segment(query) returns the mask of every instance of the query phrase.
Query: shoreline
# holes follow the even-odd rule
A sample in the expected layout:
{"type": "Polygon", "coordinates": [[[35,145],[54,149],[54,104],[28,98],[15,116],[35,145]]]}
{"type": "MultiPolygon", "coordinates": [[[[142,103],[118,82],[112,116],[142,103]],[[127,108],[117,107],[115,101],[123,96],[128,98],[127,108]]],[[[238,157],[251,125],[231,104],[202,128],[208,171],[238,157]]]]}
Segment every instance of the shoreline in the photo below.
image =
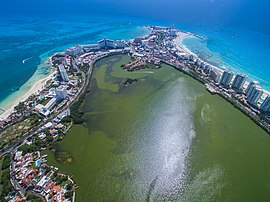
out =
{"type": "MultiPolygon", "coordinates": [[[[246,107],[242,105],[243,104],[238,101],[240,100],[235,100],[235,98],[231,98],[223,93],[222,91],[213,94],[217,94],[228,102],[234,107],[239,110],[248,117],[256,124],[270,135],[270,131],[269,127],[264,124],[268,124],[264,121],[263,121],[258,117],[251,111],[246,109],[246,107]]],[[[213,65],[212,65],[203,59],[202,59],[192,52],[186,47],[182,44],[182,40],[191,36],[178,30],[177,35],[177,36],[173,41],[175,45],[178,50],[187,54],[193,55],[196,58],[198,58],[209,65],[213,68],[218,71],[223,72],[223,70],[219,69],[220,68],[213,65]]],[[[184,73],[189,75],[195,79],[196,80],[205,85],[207,82],[199,77],[191,71],[186,72],[179,69],[175,66],[171,64],[168,65],[170,65],[184,73]]],[[[270,92],[264,89],[263,88],[263,93],[261,96],[261,98],[265,99],[269,94],[270,96],[270,92]]],[[[246,80],[245,86],[247,86],[249,82],[247,81],[246,80]]],[[[195,37],[197,36],[192,35],[195,37]]],[[[214,93],[209,92],[212,94],[214,93]]]]}
{"type": "MultiPolygon", "coordinates": [[[[251,120],[259,127],[265,131],[269,136],[270,134],[270,129],[269,129],[263,125],[259,119],[250,112],[247,111],[243,106],[239,105],[239,101],[235,102],[236,101],[232,98],[230,98],[221,93],[211,92],[211,90],[208,90],[206,85],[207,83],[203,79],[199,77],[193,72],[187,72],[182,70],[178,68],[172,64],[162,61],[166,64],[170,66],[178,71],[182,72],[183,74],[187,75],[195,80],[205,86],[209,93],[210,93],[213,95],[215,94],[221,97],[222,98],[245,115],[251,120]]],[[[261,96],[267,96],[267,93],[263,93],[265,94],[261,96]]]]}
{"type": "MultiPolygon", "coordinates": [[[[198,55],[194,53],[190,50],[183,44],[183,40],[189,38],[193,37],[195,38],[204,39],[204,38],[192,33],[186,32],[184,32],[180,30],[178,30],[177,35],[177,37],[173,40],[175,45],[177,49],[188,54],[192,55],[197,58],[211,66],[211,67],[217,71],[222,74],[224,70],[224,69],[221,68],[212,64],[203,58],[198,56],[198,55]]],[[[265,99],[269,94],[270,96],[270,90],[264,88],[262,98],[265,99]]],[[[243,72],[249,77],[253,77],[253,75],[248,74],[250,73],[243,72]]],[[[250,81],[246,81],[246,84],[243,86],[247,86],[249,82],[250,81]]],[[[233,72],[235,71],[233,70],[232,70],[233,72]]],[[[256,78],[255,80],[257,80],[256,78]]]]}
{"type": "MultiPolygon", "coordinates": [[[[9,104],[10,105],[4,108],[4,107],[0,108],[5,111],[1,114],[0,115],[0,120],[8,118],[14,111],[14,107],[16,107],[19,103],[24,101],[28,99],[31,95],[35,94],[44,89],[44,84],[49,80],[50,80],[55,72],[56,71],[53,71],[51,72],[43,78],[36,80],[27,91],[21,94],[14,94],[17,92],[14,92],[13,96],[12,94],[4,101],[2,102],[8,102],[9,104]]],[[[23,85],[27,85],[28,82],[35,77],[35,73],[34,75],[23,85]]]]}
{"type": "MultiPolygon", "coordinates": [[[[169,65],[174,68],[178,71],[180,70],[175,67],[175,66],[169,65]]],[[[187,74],[181,71],[181,72],[185,74],[189,77],[191,76],[187,74]]],[[[56,165],[54,164],[53,164],[50,162],[49,161],[49,165],[56,165]]],[[[78,192],[76,196],[81,194],[80,193],[80,192],[78,192]]],[[[105,59],[105,57],[104,57],[100,59],[105,59]]],[[[76,182],[80,183],[79,180],[76,182]]],[[[95,67],[95,63],[93,66],[95,67]]],[[[73,127],[76,125],[71,126],[73,127]]],[[[62,142],[59,143],[62,144],[62,142]]],[[[193,78],[195,77],[190,77],[193,78]]],[[[82,123],[81,125],[83,125],[82,123]]],[[[76,193],[75,191],[74,193],[76,193]]],[[[207,92],[206,91],[206,93],[207,93],[207,92]]],[[[69,173],[69,172],[68,171],[68,173],[69,173]]],[[[76,177],[76,174],[75,175],[76,177]]],[[[78,183],[78,185],[79,185],[79,184],[78,183]]]]}
{"type": "MultiPolygon", "coordinates": [[[[15,107],[21,102],[25,101],[30,96],[44,89],[43,84],[50,79],[49,78],[56,72],[50,67],[49,66],[50,72],[50,73],[46,75],[39,75],[39,70],[45,68],[43,67],[39,68],[39,65],[40,65],[50,57],[48,53],[50,51],[48,51],[40,55],[41,61],[36,70],[32,76],[22,85],[20,86],[19,90],[13,92],[2,100],[0,103],[0,121],[3,120],[7,119],[14,111],[14,107],[15,107]]],[[[148,35],[151,31],[151,29],[146,27],[147,26],[137,26],[143,28],[143,33],[140,33],[139,36],[143,36],[148,35]]],[[[64,46],[61,48],[66,48],[71,46],[64,46]]],[[[57,51],[55,50],[56,53],[61,53],[61,51],[57,51]]],[[[25,58],[23,62],[28,59],[30,58],[25,58]]],[[[59,49],[59,47],[57,47],[53,49],[59,49]]],[[[129,39],[126,40],[133,40],[133,38],[129,39]]],[[[74,45],[76,44],[71,44],[74,45]]]]}
{"type": "MultiPolygon", "coordinates": [[[[3,100],[1,105],[0,103],[0,120],[3,120],[7,118],[11,115],[14,110],[14,106],[15,108],[19,103],[24,101],[28,99],[28,97],[39,92],[40,91],[44,89],[44,85],[52,76],[55,72],[55,70],[53,70],[50,66],[50,73],[44,77],[39,75],[38,74],[39,69],[38,67],[35,73],[22,87],[23,88],[24,86],[29,87],[29,88],[20,94],[20,89],[12,94],[4,100],[3,100]],[[41,77],[36,79],[35,78],[35,77],[41,77]],[[1,111],[3,111],[2,113],[1,115],[1,111]],[[35,81],[30,81],[33,80],[35,81]]],[[[210,63],[204,59],[200,57],[187,48],[183,43],[183,40],[191,37],[198,38],[204,40],[204,38],[196,34],[190,32],[186,32],[179,30],[178,29],[176,33],[177,37],[173,39],[173,42],[177,50],[181,52],[188,54],[186,55],[191,55],[199,59],[208,65],[215,70],[222,74],[224,70],[210,63]]],[[[263,93],[262,98],[264,98],[268,95],[270,95],[270,92],[264,89],[263,93]]],[[[142,26],[147,30],[151,30],[152,29],[146,26],[142,26]]],[[[24,89],[21,90],[24,91],[24,89]]],[[[248,81],[246,84],[247,85],[248,81]]]]}
{"type": "Polygon", "coordinates": [[[200,38],[198,39],[202,39],[204,38],[200,37],[197,35],[187,32],[179,31],[178,29],[177,36],[174,40],[173,39],[175,46],[176,44],[176,48],[182,52],[184,52],[190,55],[192,55],[197,58],[198,58],[209,65],[214,69],[219,72],[222,73],[224,70],[212,64],[205,60],[206,59],[201,58],[190,50],[182,43],[184,39],[186,39],[191,37],[200,38]]]}
{"type": "MultiPolygon", "coordinates": [[[[214,65],[213,65],[207,61],[205,59],[201,58],[186,47],[182,42],[185,39],[191,37],[196,37],[201,39],[202,38],[198,36],[191,33],[181,32],[183,31],[179,31],[177,32],[177,36],[174,40],[174,44],[175,44],[177,49],[188,54],[192,55],[197,58],[198,58],[203,61],[209,65],[217,71],[221,73],[223,73],[224,70],[214,65]]],[[[269,91],[265,89],[264,88],[262,98],[265,99],[269,94],[270,96],[270,91],[269,91]]],[[[247,84],[244,85],[248,85],[249,82],[247,81],[246,80],[247,84]]],[[[248,73],[247,75],[249,76],[248,73]]]]}
{"type": "MultiPolygon", "coordinates": [[[[81,58],[76,57],[72,58],[70,64],[74,65],[73,67],[77,69],[81,73],[81,77],[83,84],[75,94],[68,104],[60,110],[65,110],[67,109],[71,111],[71,126],[75,124],[82,124],[87,121],[85,118],[81,118],[82,114],[80,113],[79,109],[81,105],[84,101],[86,94],[91,91],[89,87],[90,85],[90,81],[92,78],[92,71],[95,66],[96,62],[107,57],[118,53],[114,51],[108,50],[104,53],[95,55],[94,59],[92,58],[88,60],[89,69],[85,69],[84,65],[82,70],[77,66],[77,62],[79,59],[84,58],[84,55],[80,55],[81,58]],[[75,112],[75,116],[73,115],[75,112]]],[[[26,100],[30,96],[38,92],[43,89],[47,81],[51,79],[55,73],[51,67],[49,74],[45,75],[44,74],[45,78],[38,77],[38,73],[33,75],[37,80],[29,81],[30,84],[32,84],[30,89],[26,93],[22,93],[20,97],[12,100],[14,106],[10,107],[10,109],[5,111],[0,117],[4,116],[8,116],[13,111],[15,106],[20,102],[26,100]]],[[[196,73],[194,65],[192,69],[192,63],[186,63],[184,62],[176,63],[179,62],[177,57],[173,60],[172,54],[168,60],[165,56],[163,59],[159,60],[188,75],[203,84],[211,84],[212,82],[203,77],[196,73]],[[177,61],[174,63],[171,61],[177,61]]],[[[258,117],[248,110],[234,97],[227,96],[225,92],[219,89],[216,94],[224,98],[225,100],[248,116],[254,122],[268,133],[270,134],[270,130],[268,130],[269,127],[265,126],[263,121],[258,117]]],[[[178,30],[177,37],[172,41],[175,45],[176,49],[178,49],[182,52],[192,55],[196,58],[200,58],[195,54],[189,50],[181,43],[185,38],[190,37],[199,37],[190,33],[185,33],[178,30]]],[[[41,129],[42,129],[41,125],[45,123],[53,120],[60,115],[61,111],[58,111],[52,115],[56,117],[49,117],[49,119],[43,119],[43,122],[41,123],[32,130],[32,129],[22,136],[25,141],[27,136],[30,137],[36,134],[40,133],[41,129]]],[[[19,139],[17,143],[12,146],[17,149],[20,145],[26,144],[25,142],[19,139]]],[[[215,66],[205,62],[217,70],[223,72],[222,70],[215,66]]],[[[10,150],[11,154],[13,150],[12,147],[10,150]]],[[[166,47],[159,46],[164,49],[166,47]]],[[[150,56],[153,53],[149,53],[150,56]]],[[[75,198],[75,191],[74,196],[75,198]]]]}

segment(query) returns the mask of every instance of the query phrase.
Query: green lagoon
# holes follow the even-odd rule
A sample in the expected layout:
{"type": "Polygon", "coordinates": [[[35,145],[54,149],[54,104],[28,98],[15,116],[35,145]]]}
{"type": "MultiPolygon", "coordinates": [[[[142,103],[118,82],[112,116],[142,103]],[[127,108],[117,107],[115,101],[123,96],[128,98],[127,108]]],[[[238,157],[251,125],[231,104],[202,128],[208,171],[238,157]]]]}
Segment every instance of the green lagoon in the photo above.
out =
{"type": "Polygon", "coordinates": [[[128,201],[132,202],[161,201],[244,201],[270,201],[270,137],[247,117],[224,100],[218,96],[213,96],[206,91],[204,86],[186,75],[167,65],[162,65],[161,69],[146,69],[133,72],[125,72],[120,66],[130,60],[128,56],[114,56],[100,60],[96,64],[91,82],[91,92],[87,94],[82,109],[85,113],[87,123],[83,125],[75,125],[61,143],[54,144],[58,149],[69,152],[74,160],[69,164],[59,164],[51,152],[47,150],[49,164],[56,166],[61,170],[73,176],[79,188],[76,193],[76,201],[82,202],[87,201],[128,201]],[[124,86],[124,81],[128,78],[137,79],[137,82],[124,86]]]}

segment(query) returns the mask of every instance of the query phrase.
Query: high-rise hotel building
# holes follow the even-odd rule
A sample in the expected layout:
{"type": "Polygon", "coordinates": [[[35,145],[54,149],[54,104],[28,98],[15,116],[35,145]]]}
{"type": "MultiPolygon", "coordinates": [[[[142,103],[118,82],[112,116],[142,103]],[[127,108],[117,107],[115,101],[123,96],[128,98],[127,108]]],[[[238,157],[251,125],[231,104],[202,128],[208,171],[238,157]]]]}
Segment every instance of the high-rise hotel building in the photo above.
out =
{"type": "Polygon", "coordinates": [[[263,92],[263,90],[261,86],[255,84],[255,85],[252,86],[250,91],[248,95],[247,94],[247,98],[248,102],[254,106],[257,106],[257,103],[261,96],[262,96],[263,92]]]}
{"type": "Polygon", "coordinates": [[[229,87],[231,81],[233,77],[233,72],[229,71],[230,70],[225,70],[222,75],[220,82],[221,85],[225,87],[229,87]]]}
{"type": "Polygon", "coordinates": [[[242,90],[247,78],[247,76],[243,74],[237,74],[234,79],[232,84],[232,88],[233,88],[239,91],[242,90]]]}
{"type": "Polygon", "coordinates": [[[265,112],[270,113],[270,96],[269,94],[262,104],[260,108],[261,110],[261,111],[265,112]]]}

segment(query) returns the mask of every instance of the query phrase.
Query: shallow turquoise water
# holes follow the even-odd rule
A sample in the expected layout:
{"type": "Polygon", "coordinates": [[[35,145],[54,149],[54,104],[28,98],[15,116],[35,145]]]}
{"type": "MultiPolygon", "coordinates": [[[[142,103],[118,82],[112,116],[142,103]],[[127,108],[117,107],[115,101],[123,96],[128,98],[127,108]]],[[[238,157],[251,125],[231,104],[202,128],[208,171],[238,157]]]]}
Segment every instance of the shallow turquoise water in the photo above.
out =
{"type": "MultiPolygon", "coordinates": [[[[16,99],[16,95],[27,91],[36,80],[49,73],[49,66],[46,60],[49,56],[56,52],[62,51],[66,48],[78,44],[93,43],[102,38],[106,37],[114,39],[131,39],[146,34],[148,31],[140,26],[144,25],[153,24],[170,26],[170,23],[159,22],[151,20],[122,17],[91,16],[87,17],[51,18],[44,19],[20,17],[1,19],[0,24],[0,68],[2,75],[0,82],[0,108],[6,107],[9,100],[16,99]],[[24,64],[21,61],[28,59],[24,64]],[[30,82],[29,80],[34,75],[30,82]]],[[[267,59],[270,53],[270,36],[265,34],[237,27],[228,27],[205,25],[199,26],[195,24],[191,24],[179,22],[176,26],[177,28],[196,33],[207,39],[205,40],[200,40],[192,38],[184,40],[184,44],[192,51],[198,54],[210,62],[233,70],[236,72],[242,72],[248,74],[250,79],[258,79],[265,89],[270,90],[270,70],[267,59]]]]}
{"type": "Polygon", "coordinates": [[[114,18],[107,19],[102,17],[96,18],[90,17],[92,18],[77,18],[60,20],[54,19],[36,19],[26,18],[2,19],[0,22],[0,68],[2,75],[0,82],[0,108],[7,108],[10,100],[15,99],[18,95],[27,91],[35,81],[43,77],[49,73],[50,69],[48,61],[48,57],[54,53],[62,51],[66,48],[72,46],[79,44],[95,43],[99,39],[106,37],[114,39],[129,39],[144,35],[149,31],[142,27],[140,22],[131,22],[117,18],[113,19],[114,18]]]}
{"type": "Polygon", "coordinates": [[[219,27],[212,28],[206,27],[195,28],[193,27],[186,28],[204,37],[205,40],[198,39],[193,37],[183,40],[183,44],[193,52],[199,55],[203,58],[212,63],[222,68],[230,69],[237,73],[241,72],[247,74],[250,80],[258,80],[265,89],[270,90],[270,69],[267,61],[269,57],[270,51],[270,36],[265,34],[249,30],[245,30],[237,27],[225,27],[227,28],[219,27]]]}

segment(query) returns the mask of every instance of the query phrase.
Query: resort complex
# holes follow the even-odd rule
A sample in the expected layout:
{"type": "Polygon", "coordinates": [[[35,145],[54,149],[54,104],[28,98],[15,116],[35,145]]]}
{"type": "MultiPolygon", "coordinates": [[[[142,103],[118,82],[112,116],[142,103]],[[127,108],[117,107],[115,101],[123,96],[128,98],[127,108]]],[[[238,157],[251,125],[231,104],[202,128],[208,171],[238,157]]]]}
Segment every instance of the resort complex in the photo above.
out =
{"type": "MultiPolygon", "coordinates": [[[[57,162],[65,164],[71,163],[73,159],[67,152],[55,150],[53,144],[63,139],[73,124],[80,124],[84,122],[80,109],[85,94],[91,90],[89,83],[95,63],[103,58],[114,55],[129,55],[131,60],[121,66],[122,70],[132,73],[144,69],[160,69],[163,62],[197,80],[204,85],[211,94],[219,95],[245,114],[258,125],[270,134],[270,94],[260,86],[259,81],[250,81],[246,75],[239,73],[235,73],[228,69],[222,69],[209,63],[190,51],[180,44],[180,40],[189,37],[200,37],[191,33],[183,32],[170,27],[149,26],[150,34],[131,40],[113,40],[105,38],[93,44],[78,45],[67,49],[63,52],[54,54],[50,57],[51,73],[44,83],[43,88],[31,95],[25,100],[20,100],[15,107],[0,114],[0,154],[8,166],[2,167],[3,173],[5,172],[8,177],[5,182],[6,183],[1,196],[7,201],[26,201],[35,198],[41,198],[47,201],[75,201],[76,191],[78,187],[72,177],[55,167],[47,165],[47,155],[43,153],[46,149],[51,151],[55,154],[57,162]]],[[[138,80],[128,78],[123,84],[130,84],[138,80]]]]}

